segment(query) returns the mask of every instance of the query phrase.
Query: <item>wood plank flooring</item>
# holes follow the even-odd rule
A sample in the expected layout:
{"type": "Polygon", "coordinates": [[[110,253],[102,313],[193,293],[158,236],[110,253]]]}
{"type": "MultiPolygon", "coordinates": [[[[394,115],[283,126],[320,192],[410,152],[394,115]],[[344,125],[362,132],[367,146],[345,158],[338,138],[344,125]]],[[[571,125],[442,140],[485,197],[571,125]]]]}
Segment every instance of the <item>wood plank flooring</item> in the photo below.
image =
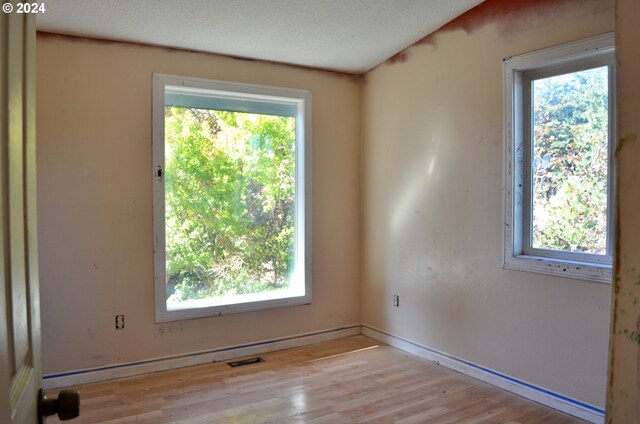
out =
{"type": "MultiPolygon", "coordinates": [[[[355,336],[310,346],[262,354],[265,362],[232,368],[223,362],[185,368],[142,376],[74,387],[81,395],[81,416],[69,423],[229,423],[242,424],[287,423],[337,424],[346,423],[396,423],[400,424],[437,423],[565,424],[585,422],[406,353],[363,336],[355,336]]],[[[46,395],[56,397],[57,391],[51,390],[46,395]]],[[[57,418],[48,418],[48,423],[58,423],[57,418]]]]}

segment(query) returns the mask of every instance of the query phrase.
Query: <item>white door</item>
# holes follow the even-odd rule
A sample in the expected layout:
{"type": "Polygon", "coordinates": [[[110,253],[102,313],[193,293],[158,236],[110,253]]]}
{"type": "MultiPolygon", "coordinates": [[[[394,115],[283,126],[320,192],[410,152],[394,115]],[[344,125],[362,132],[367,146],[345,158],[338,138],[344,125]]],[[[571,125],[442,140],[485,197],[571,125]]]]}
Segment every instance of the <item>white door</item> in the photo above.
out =
{"type": "Polygon", "coordinates": [[[35,15],[11,13],[4,11],[0,15],[0,47],[2,56],[0,62],[0,278],[2,282],[0,288],[0,424],[24,424],[37,423],[37,399],[41,381],[40,346],[40,323],[36,219],[35,118],[35,15]]]}

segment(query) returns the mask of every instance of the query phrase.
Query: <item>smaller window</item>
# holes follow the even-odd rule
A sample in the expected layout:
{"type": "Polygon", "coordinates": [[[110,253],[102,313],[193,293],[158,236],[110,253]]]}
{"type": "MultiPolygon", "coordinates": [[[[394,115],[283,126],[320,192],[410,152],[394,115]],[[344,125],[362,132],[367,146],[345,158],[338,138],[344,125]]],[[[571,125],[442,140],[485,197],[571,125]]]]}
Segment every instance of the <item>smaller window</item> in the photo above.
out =
{"type": "Polygon", "coordinates": [[[505,59],[505,145],[505,268],[553,274],[602,282],[611,282],[613,210],[613,165],[615,82],[614,37],[610,34],[505,59]]]}

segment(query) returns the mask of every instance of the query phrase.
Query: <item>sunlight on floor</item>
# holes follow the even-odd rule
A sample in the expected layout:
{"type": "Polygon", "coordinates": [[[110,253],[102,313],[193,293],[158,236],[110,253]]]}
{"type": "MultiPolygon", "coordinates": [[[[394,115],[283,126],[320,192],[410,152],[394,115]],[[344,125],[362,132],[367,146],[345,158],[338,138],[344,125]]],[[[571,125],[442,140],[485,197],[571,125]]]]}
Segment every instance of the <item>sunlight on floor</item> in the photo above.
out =
{"type": "Polygon", "coordinates": [[[375,345],[369,347],[353,350],[346,352],[341,353],[323,357],[322,358],[318,358],[304,362],[301,362],[301,364],[305,364],[333,358],[344,356],[346,355],[364,351],[376,348],[380,347],[378,346],[380,345],[375,345]]]}

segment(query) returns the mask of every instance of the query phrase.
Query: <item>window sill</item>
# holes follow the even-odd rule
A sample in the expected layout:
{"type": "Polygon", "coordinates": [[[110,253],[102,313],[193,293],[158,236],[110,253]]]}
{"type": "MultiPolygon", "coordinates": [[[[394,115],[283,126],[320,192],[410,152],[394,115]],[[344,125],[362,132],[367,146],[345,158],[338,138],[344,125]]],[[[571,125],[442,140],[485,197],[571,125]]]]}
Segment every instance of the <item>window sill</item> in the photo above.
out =
{"type": "Polygon", "coordinates": [[[612,266],[607,264],[599,264],[548,258],[537,256],[519,255],[505,259],[504,268],[509,269],[550,275],[606,284],[612,284],[612,266]]]}
{"type": "Polygon", "coordinates": [[[292,290],[282,291],[275,295],[268,293],[257,294],[245,296],[236,296],[234,300],[237,303],[232,303],[213,305],[211,300],[198,300],[183,302],[178,308],[174,305],[169,305],[165,310],[156,310],[156,323],[189,319],[210,317],[284,307],[311,304],[311,294],[309,288],[306,295],[300,294],[292,290]]]}

